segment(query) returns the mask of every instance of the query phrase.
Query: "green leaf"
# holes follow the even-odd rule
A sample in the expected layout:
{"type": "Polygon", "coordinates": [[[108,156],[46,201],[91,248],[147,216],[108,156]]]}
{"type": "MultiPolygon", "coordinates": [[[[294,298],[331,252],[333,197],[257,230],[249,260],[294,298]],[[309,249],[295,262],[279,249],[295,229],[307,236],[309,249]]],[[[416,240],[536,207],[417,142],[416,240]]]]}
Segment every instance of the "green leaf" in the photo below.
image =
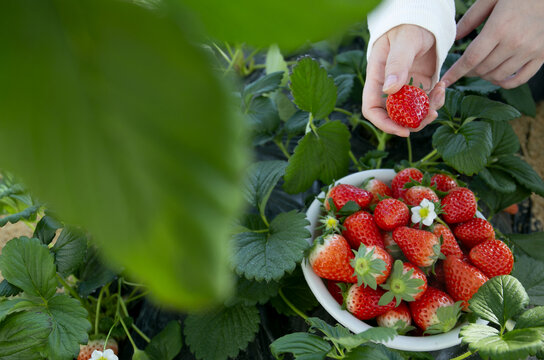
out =
{"type": "Polygon", "coordinates": [[[92,246],[87,249],[85,260],[79,270],[78,278],[79,280],[77,288],[78,293],[83,297],[87,297],[95,290],[109,283],[116,277],[117,273],[114,269],[106,266],[103,259],[95,246],[92,246]]]}
{"type": "Polygon", "coordinates": [[[536,259],[528,255],[521,251],[514,249],[515,261],[512,275],[520,281],[528,294],[530,299],[530,304],[540,305],[544,305],[544,262],[536,259]]]}
{"type": "Polygon", "coordinates": [[[495,85],[488,81],[478,77],[470,78],[464,78],[464,85],[459,85],[455,87],[459,91],[464,92],[471,91],[482,95],[486,95],[501,88],[499,86],[495,85]]]}
{"type": "Polygon", "coordinates": [[[276,91],[275,93],[271,94],[271,98],[273,99],[275,104],[278,111],[278,114],[281,120],[285,122],[295,114],[297,110],[295,106],[291,101],[286,94],[280,91],[276,91]]]}
{"type": "Polygon", "coordinates": [[[540,327],[544,327],[544,306],[538,306],[527,310],[517,318],[516,322],[515,329],[531,328],[540,327]]]}
{"type": "Polygon", "coordinates": [[[518,152],[520,148],[520,144],[517,136],[509,122],[496,122],[488,121],[491,127],[492,131],[492,135],[493,147],[492,154],[495,156],[504,155],[508,155],[513,154],[518,152]]]}
{"type": "Polygon", "coordinates": [[[56,276],[56,268],[54,263],[54,259],[48,248],[37,239],[30,239],[26,237],[21,237],[9,241],[2,250],[2,255],[0,255],[0,270],[5,279],[10,283],[19,288],[29,295],[46,299],[50,298],[55,294],[57,285],[56,276]]]}
{"type": "Polygon", "coordinates": [[[516,183],[516,190],[511,193],[500,193],[490,188],[481,178],[477,176],[472,179],[470,186],[472,190],[476,193],[479,198],[487,204],[490,210],[490,215],[497,213],[508,206],[520,202],[530,196],[531,192],[524,188],[524,187],[516,183]]]}
{"type": "Polygon", "coordinates": [[[318,128],[317,135],[312,132],[307,133],[302,140],[298,143],[286,169],[284,188],[288,193],[294,194],[307,190],[317,178],[326,184],[329,184],[345,175],[349,167],[350,133],[346,126],[339,121],[333,121],[325,124],[318,128]]]}
{"type": "Polygon", "coordinates": [[[3,123],[0,135],[0,152],[18,155],[5,157],[2,166],[18,173],[40,198],[51,203],[60,217],[68,223],[80,225],[93,234],[111,263],[124,267],[132,278],[147,285],[156,299],[168,305],[186,309],[202,308],[223,301],[232,290],[229,256],[230,223],[242,204],[240,184],[247,157],[245,125],[241,116],[235,116],[224,87],[212,72],[211,61],[193,38],[186,38],[179,16],[171,11],[153,11],[126,1],[86,0],[75,2],[68,0],[23,1],[3,3],[0,8],[0,38],[5,55],[0,60],[0,77],[6,83],[18,85],[0,90],[0,107],[3,117],[11,120],[3,123]]]}
{"type": "Polygon", "coordinates": [[[510,89],[500,89],[499,92],[501,96],[505,99],[507,103],[513,106],[524,114],[532,117],[536,117],[536,105],[531,92],[530,88],[528,84],[524,84],[516,88],[510,89]]]}
{"type": "Polygon", "coordinates": [[[489,326],[480,324],[469,324],[461,329],[460,334],[464,343],[469,345],[469,350],[473,352],[477,351],[482,358],[496,360],[512,360],[523,359],[530,355],[534,355],[543,345],[539,331],[532,329],[521,329],[508,332],[501,336],[498,330],[489,326]]]}
{"type": "Polygon", "coordinates": [[[516,246],[535,259],[539,260],[544,261],[544,232],[536,232],[528,234],[515,234],[515,233],[507,235],[508,240],[516,246]]]}
{"type": "Polygon", "coordinates": [[[238,354],[240,350],[245,349],[253,339],[258,330],[260,321],[259,313],[256,307],[252,306],[235,305],[237,306],[225,308],[220,308],[206,313],[189,315],[186,319],[184,329],[185,341],[195,355],[197,359],[214,360],[225,360],[230,357],[235,358],[238,354]]]}
{"type": "Polygon", "coordinates": [[[268,49],[266,56],[265,67],[266,74],[270,75],[275,72],[283,72],[282,81],[281,79],[280,85],[282,86],[286,85],[289,78],[289,73],[287,64],[278,46],[276,45],[271,45],[268,49]]]}
{"type": "Polygon", "coordinates": [[[36,206],[32,206],[28,207],[22,211],[14,214],[8,215],[0,219],[0,227],[1,227],[7,224],[8,222],[13,224],[16,223],[21,220],[34,220],[41,207],[40,205],[34,205],[36,206]]]}
{"type": "Polygon", "coordinates": [[[355,75],[351,74],[343,74],[334,78],[334,82],[337,87],[338,93],[336,102],[336,106],[340,106],[347,101],[350,95],[353,88],[355,75]]]}
{"type": "Polygon", "coordinates": [[[482,318],[503,327],[509,319],[513,318],[519,314],[529,303],[529,297],[519,280],[512,276],[508,275],[495,276],[482,285],[469,302],[469,309],[482,318]]]}
{"type": "Polygon", "coordinates": [[[511,120],[520,117],[521,115],[518,110],[511,106],[500,102],[494,101],[484,97],[472,95],[464,97],[461,104],[461,113],[462,119],[473,118],[478,118],[496,121],[502,121],[511,120]]]}
{"type": "Polygon", "coordinates": [[[0,323],[9,315],[13,313],[25,310],[31,308],[34,304],[33,302],[27,299],[19,298],[14,298],[16,299],[11,299],[0,302],[0,323]]]}
{"type": "Polygon", "coordinates": [[[50,358],[62,360],[64,359],[68,360],[72,359],[78,355],[81,344],[86,344],[88,341],[88,333],[91,329],[91,325],[87,318],[88,313],[79,301],[62,294],[57,294],[48,300],[45,306],[36,306],[35,309],[38,312],[44,311],[49,316],[52,328],[51,332],[48,339],[48,345],[46,350],[50,358]]]}
{"type": "Polygon", "coordinates": [[[280,279],[287,272],[292,272],[304,256],[304,252],[308,245],[307,239],[310,235],[306,227],[308,223],[304,213],[293,211],[278,214],[270,224],[269,233],[257,232],[246,232],[235,235],[234,244],[235,262],[235,269],[238,274],[259,281],[265,280],[267,281],[280,279]]]}
{"type": "Polygon", "coordinates": [[[463,95],[462,93],[456,90],[450,88],[446,88],[446,93],[444,106],[438,111],[439,115],[437,120],[441,120],[450,121],[454,119],[456,115],[460,108],[463,95]]]}
{"type": "Polygon", "coordinates": [[[455,132],[451,127],[444,125],[438,128],[433,136],[433,145],[442,157],[445,162],[460,172],[469,176],[477,173],[485,167],[488,161],[493,146],[491,132],[491,127],[486,122],[470,122],[455,132]]]}
{"type": "MultiPolygon", "coordinates": [[[[308,286],[308,285],[299,266],[293,273],[283,278],[281,282],[281,290],[286,299],[298,309],[303,312],[310,311],[320,304],[317,300],[308,286]]],[[[270,302],[277,312],[284,315],[293,316],[297,315],[285,302],[279,295],[272,298],[270,302]]]]}
{"type": "Polygon", "coordinates": [[[132,360],[151,360],[151,359],[145,351],[139,349],[135,349],[133,354],[132,356],[132,360]]]}
{"type": "Polygon", "coordinates": [[[278,89],[282,81],[285,72],[276,70],[276,72],[270,73],[257,79],[257,80],[245,86],[245,87],[242,93],[242,97],[244,100],[246,107],[252,104],[252,99],[256,98],[264,94],[272,92],[278,89]]]}
{"type": "Polygon", "coordinates": [[[317,61],[305,56],[294,67],[291,76],[291,80],[290,87],[295,103],[300,109],[311,113],[315,119],[322,119],[329,115],[333,110],[336,103],[337,95],[337,90],[333,79],[329,77],[325,69],[321,67],[317,61]]]}
{"type": "Polygon", "coordinates": [[[19,288],[9,283],[7,280],[3,279],[0,283],[0,296],[9,297],[14,296],[22,292],[23,291],[19,288]]]}
{"type": "Polygon", "coordinates": [[[244,277],[237,278],[236,293],[232,299],[229,299],[226,305],[229,306],[236,304],[240,302],[245,305],[248,306],[259,304],[264,304],[270,300],[270,298],[276,296],[280,287],[280,283],[273,281],[268,282],[262,281],[263,282],[249,280],[244,277]]]}
{"type": "Polygon", "coordinates": [[[303,133],[306,127],[309,120],[309,113],[299,110],[298,110],[287,120],[285,124],[285,128],[288,134],[295,135],[303,133]]]}
{"type": "Polygon", "coordinates": [[[343,73],[353,74],[355,75],[360,74],[364,74],[366,66],[366,57],[364,52],[360,50],[349,50],[338,54],[335,58],[336,61],[343,73]]]}
{"type": "Polygon", "coordinates": [[[347,360],[358,360],[362,359],[383,360],[402,360],[403,358],[400,354],[391,350],[385,346],[381,344],[367,344],[367,345],[357,348],[348,353],[344,359],[347,360]]]}
{"type": "Polygon", "coordinates": [[[280,359],[282,354],[291,353],[296,360],[320,360],[325,359],[326,356],[331,349],[330,344],[319,336],[301,332],[297,332],[280,337],[270,344],[270,349],[273,356],[280,359]]]}
{"type": "Polygon", "coordinates": [[[271,193],[274,188],[283,175],[288,162],[277,160],[271,160],[253,163],[248,170],[248,174],[243,191],[244,194],[247,200],[251,205],[256,207],[260,212],[264,213],[265,208],[271,193]]]}
{"type": "Polygon", "coordinates": [[[501,193],[513,193],[516,189],[516,184],[514,179],[508,174],[503,171],[497,169],[491,168],[483,168],[477,175],[492,189],[501,193]]]}
{"type": "Polygon", "coordinates": [[[151,360],[173,360],[181,350],[182,346],[182,337],[180,324],[176,321],[170,321],[163,330],[152,338],[150,343],[146,346],[145,352],[151,360]]]}
{"type": "Polygon", "coordinates": [[[532,167],[519,157],[514,155],[507,155],[505,156],[501,156],[495,166],[512,175],[518,182],[533,192],[541,196],[544,196],[544,182],[532,167]]]}
{"type": "Polygon", "coordinates": [[[28,312],[23,312],[10,315],[4,321],[0,322],[0,358],[6,360],[39,360],[44,358],[40,353],[45,347],[51,328],[51,322],[47,315],[42,313],[28,312]]]}
{"type": "Polygon", "coordinates": [[[253,130],[258,133],[265,133],[269,134],[274,132],[278,127],[281,121],[277,110],[271,98],[267,97],[258,97],[252,101],[247,113],[248,113],[250,120],[250,124],[253,130]]]}
{"type": "Polygon", "coordinates": [[[57,266],[57,270],[62,276],[67,276],[73,273],[82,263],[85,257],[87,248],[87,235],[84,230],[73,227],[65,227],[51,250],[55,256],[55,262],[57,266]]]}
{"type": "Polygon", "coordinates": [[[63,226],[62,223],[55,218],[46,214],[37,224],[33,236],[34,238],[38,238],[43,244],[49,245],[54,238],[56,234],[57,229],[61,228],[63,226]]]}
{"type": "Polygon", "coordinates": [[[284,0],[263,3],[246,0],[240,0],[236,2],[236,6],[220,1],[209,3],[193,0],[180,1],[189,9],[195,11],[185,15],[185,19],[196,19],[202,22],[207,32],[215,38],[234,43],[246,43],[255,46],[266,46],[277,43],[282,49],[293,50],[309,42],[321,41],[335,33],[341,34],[354,24],[364,19],[366,14],[378,4],[379,0],[371,0],[363,2],[353,1],[336,2],[328,0],[303,0],[295,2],[284,0]]]}

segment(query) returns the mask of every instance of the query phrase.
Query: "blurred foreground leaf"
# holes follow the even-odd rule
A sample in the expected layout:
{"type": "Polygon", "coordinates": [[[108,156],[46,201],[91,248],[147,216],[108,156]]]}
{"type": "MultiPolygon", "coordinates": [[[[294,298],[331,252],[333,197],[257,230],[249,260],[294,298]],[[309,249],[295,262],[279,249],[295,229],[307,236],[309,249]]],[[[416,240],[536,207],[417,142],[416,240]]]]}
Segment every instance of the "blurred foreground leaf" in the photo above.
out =
{"type": "Polygon", "coordinates": [[[243,125],[229,108],[223,87],[213,75],[208,59],[185,38],[179,19],[160,9],[154,11],[122,1],[88,0],[74,2],[69,0],[19,1],[4,1],[0,6],[0,40],[3,45],[3,54],[0,58],[0,78],[4,85],[0,91],[0,151],[4,154],[2,166],[15,172],[68,223],[81,225],[93,234],[108,258],[126,269],[138,280],[147,284],[154,295],[165,303],[186,309],[206,307],[223,299],[233,290],[229,265],[228,231],[231,218],[241,204],[240,171],[246,160],[243,125]]]}

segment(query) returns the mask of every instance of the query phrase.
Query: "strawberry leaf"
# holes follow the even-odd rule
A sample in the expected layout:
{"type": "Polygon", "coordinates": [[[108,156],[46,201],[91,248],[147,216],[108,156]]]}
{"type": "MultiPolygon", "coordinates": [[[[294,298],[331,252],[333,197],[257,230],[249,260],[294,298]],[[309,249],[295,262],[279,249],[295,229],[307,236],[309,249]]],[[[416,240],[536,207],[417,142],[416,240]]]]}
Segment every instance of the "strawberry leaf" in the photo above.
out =
{"type": "Polygon", "coordinates": [[[520,250],[514,249],[515,260],[514,268],[511,275],[518,279],[523,285],[529,295],[531,304],[540,305],[544,305],[544,262],[528,255],[520,250]]]}
{"type": "Polygon", "coordinates": [[[522,315],[517,318],[516,322],[515,329],[532,328],[539,328],[544,329],[544,306],[538,306],[533,308],[526,310],[522,315]]]}
{"type": "Polygon", "coordinates": [[[325,340],[318,336],[312,334],[301,332],[297,332],[280,337],[270,344],[270,349],[273,356],[278,359],[281,359],[283,354],[289,353],[293,355],[295,359],[320,360],[324,359],[331,349],[331,345],[325,340]]]}
{"type": "Polygon", "coordinates": [[[383,360],[403,360],[403,357],[397,352],[388,348],[381,344],[365,344],[365,345],[354,349],[346,355],[345,360],[358,360],[362,359],[383,360]]]}
{"type": "Polygon", "coordinates": [[[245,306],[240,304],[230,307],[222,307],[205,313],[189,315],[186,319],[184,329],[185,341],[197,359],[216,360],[225,360],[230,357],[235,358],[241,350],[246,348],[249,343],[253,340],[259,328],[260,320],[258,309],[254,306],[245,306]]]}
{"type": "Polygon", "coordinates": [[[265,70],[267,75],[270,75],[276,72],[282,72],[282,78],[280,84],[282,86],[286,85],[289,78],[289,73],[288,66],[283,56],[279,47],[276,44],[269,46],[266,56],[265,65],[265,70]]]}
{"type": "Polygon", "coordinates": [[[51,331],[51,323],[46,314],[35,312],[23,312],[10,315],[0,323],[0,358],[7,360],[31,360],[44,358],[40,354],[44,349],[46,345],[48,336],[51,331]]]}
{"type": "Polygon", "coordinates": [[[492,132],[492,138],[493,146],[492,155],[496,156],[503,155],[508,155],[513,154],[518,152],[520,148],[519,140],[510,123],[508,122],[501,122],[485,121],[490,124],[492,132]]]}
{"type": "Polygon", "coordinates": [[[305,249],[309,246],[307,240],[311,236],[306,227],[308,223],[305,214],[294,210],[286,213],[280,213],[272,221],[268,232],[245,232],[234,235],[234,266],[237,273],[251,279],[262,281],[278,280],[287,272],[292,272],[303,257],[305,249]]]}
{"type": "Polygon", "coordinates": [[[474,95],[464,96],[461,105],[461,115],[462,119],[473,118],[479,118],[494,121],[505,121],[514,119],[519,117],[522,115],[518,110],[511,106],[502,102],[494,101],[484,97],[474,95]]]}
{"type": "Polygon", "coordinates": [[[438,128],[433,136],[433,145],[446,163],[454,168],[458,171],[469,176],[479,172],[486,166],[493,147],[491,129],[490,125],[485,122],[470,122],[460,128],[456,131],[450,127],[445,125],[438,128]]]}
{"type": "Polygon", "coordinates": [[[15,296],[16,295],[22,292],[23,291],[19,288],[9,283],[7,280],[3,279],[0,283],[0,296],[7,297],[15,296]]]}
{"type": "Polygon", "coordinates": [[[521,158],[514,155],[507,155],[499,157],[499,160],[495,166],[500,169],[508,173],[522,185],[533,192],[541,196],[544,196],[544,182],[534,169],[521,158]]]}
{"type": "Polygon", "coordinates": [[[245,197],[250,204],[258,209],[261,214],[264,214],[265,208],[272,191],[284,173],[287,163],[286,161],[273,160],[271,161],[263,161],[252,164],[248,170],[248,173],[243,190],[245,197]]]}
{"type": "Polygon", "coordinates": [[[270,73],[257,79],[257,80],[245,86],[242,92],[242,98],[246,107],[249,108],[252,102],[252,100],[260,96],[274,91],[279,88],[281,82],[284,75],[284,71],[275,71],[277,72],[270,73]]]}
{"type": "Polygon", "coordinates": [[[40,220],[36,226],[33,236],[34,238],[38,238],[43,244],[49,245],[54,238],[56,234],[57,229],[61,228],[64,225],[54,217],[49,215],[45,215],[40,220]]]}
{"type": "Polygon", "coordinates": [[[276,296],[280,287],[280,283],[273,281],[267,282],[263,281],[261,282],[249,280],[244,277],[239,277],[237,280],[235,297],[227,301],[226,306],[230,306],[239,303],[249,306],[259,304],[264,304],[270,300],[270,298],[276,296]]]}
{"type": "Polygon", "coordinates": [[[463,302],[459,301],[454,304],[447,306],[441,306],[436,310],[436,314],[438,319],[438,323],[430,326],[425,330],[425,334],[432,334],[445,333],[451,330],[456,325],[458,320],[461,315],[461,309],[463,302]]]}
{"type": "Polygon", "coordinates": [[[55,262],[57,266],[57,270],[62,276],[67,276],[75,271],[82,263],[86,255],[87,247],[87,235],[84,230],[73,227],[65,227],[57,240],[51,250],[55,257],[55,262]]]}
{"type": "Polygon", "coordinates": [[[533,258],[539,260],[544,261],[544,232],[536,232],[528,234],[508,234],[507,237],[510,242],[520,249],[522,249],[526,254],[530,254],[533,258]]]}
{"type": "MultiPolygon", "coordinates": [[[[313,309],[320,304],[319,303],[308,286],[308,285],[299,266],[293,273],[283,278],[281,282],[281,291],[288,301],[301,311],[305,312],[313,309]]],[[[291,316],[295,316],[297,315],[285,302],[280,295],[273,297],[270,301],[271,304],[279,314],[291,316]]]]}
{"type": "Polygon", "coordinates": [[[38,205],[33,205],[35,206],[30,206],[20,212],[8,215],[0,219],[0,227],[2,227],[8,223],[8,222],[13,224],[19,221],[24,220],[32,220],[36,219],[37,214],[42,206],[38,205]]]}
{"type": "Polygon", "coordinates": [[[182,342],[181,327],[177,321],[170,321],[163,330],[153,337],[145,349],[145,352],[151,360],[173,360],[181,350],[182,346],[182,342]]]}
{"type": "Polygon", "coordinates": [[[336,102],[336,106],[340,106],[347,101],[350,95],[353,88],[355,75],[353,74],[342,74],[334,78],[334,82],[338,90],[338,94],[336,102]]]}
{"type": "Polygon", "coordinates": [[[494,190],[479,177],[478,176],[473,178],[470,185],[471,189],[477,193],[478,197],[487,204],[490,210],[490,216],[496,213],[510,205],[517,203],[527,198],[532,193],[520,185],[516,183],[516,190],[511,193],[501,193],[494,190]]]}
{"type": "Polygon", "coordinates": [[[491,278],[485,283],[478,290],[469,301],[469,309],[482,318],[503,327],[509,319],[513,318],[519,314],[529,304],[529,297],[522,284],[515,277],[508,275],[503,275],[491,278]]]}
{"type": "Polygon", "coordinates": [[[450,88],[446,88],[446,93],[444,106],[438,111],[438,116],[437,121],[452,121],[455,117],[460,109],[462,97],[462,93],[456,90],[450,88]]]}
{"type": "MultiPolygon", "coordinates": [[[[265,135],[273,135],[276,131],[281,122],[279,114],[273,101],[268,97],[258,97],[252,101],[250,106],[247,111],[250,127],[256,134],[265,135]]],[[[268,138],[264,136],[264,140],[268,138]]]]}
{"type": "Polygon", "coordinates": [[[292,194],[298,193],[307,190],[317,178],[326,184],[330,184],[336,179],[340,178],[347,173],[349,165],[350,135],[349,131],[345,125],[339,121],[332,121],[323,125],[317,129],[317,134],[310,132],[305,135],[298,144],[294,152],[289,161],[284,178],[285,181],[284,186],[285,191],[292,194]]]}
{"type": "Polygon", "coordinates": [[[528,84],[524,84],[516,88],[510,89],[499,89],[500,95],[505,99],[507,103],[513,106],[524,114],[532,117],[536,117],[536,105],[532,95],[531,90],[528,84]]]}
{"type": "Polygon", "coordinates": [[[501,170],[492,168],[484,168],[478,173],[478,177],[479,177],[492,189],[501,193],[513,193],[516,189],[516,184],[513,178],[507,173],[501,170]]]}
{"type": "Polygon", "coordinates": [[[333,79],[327,73],[325,69],[321,67],[317,61],[309,57],[304,57],[297,62],[292,71],[290,87],[295,103],[300,109],[311,113],[315,119],[322,119],[326,117],[333,111],[337,98],[337,89],[333,79]]]}

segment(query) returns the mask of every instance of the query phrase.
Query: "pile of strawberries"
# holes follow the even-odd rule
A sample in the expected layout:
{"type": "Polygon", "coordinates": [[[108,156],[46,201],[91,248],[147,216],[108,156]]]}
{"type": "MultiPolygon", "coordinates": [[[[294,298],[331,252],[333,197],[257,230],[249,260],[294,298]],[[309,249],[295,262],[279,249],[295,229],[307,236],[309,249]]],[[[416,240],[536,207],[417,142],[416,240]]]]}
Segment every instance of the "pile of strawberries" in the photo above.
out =
{"type": "Polygon", "coordinates": [[[326,280],[328,288],[333,297],[351,313],[361,320],[375,319],[377,325],[396,328],[400,334],[433,334],[450,331],[457,323],[462,310],[467,310],[468,301],[489,278],[510,273],[513,266],[513,254],[505,243],[495,238],[495,232],[489,221],[476,217],[477,201],[473,192],[468,188],[459,186],[454,178],[446,174],[424,175],[419,169],[407,168],[397,173],[389,186],[378,179],[368,179],[359,187],[343,184],[330,187],[323,202],[323,213],[321,231],[308,255],[309,262],[317,275],[326,280]]]}

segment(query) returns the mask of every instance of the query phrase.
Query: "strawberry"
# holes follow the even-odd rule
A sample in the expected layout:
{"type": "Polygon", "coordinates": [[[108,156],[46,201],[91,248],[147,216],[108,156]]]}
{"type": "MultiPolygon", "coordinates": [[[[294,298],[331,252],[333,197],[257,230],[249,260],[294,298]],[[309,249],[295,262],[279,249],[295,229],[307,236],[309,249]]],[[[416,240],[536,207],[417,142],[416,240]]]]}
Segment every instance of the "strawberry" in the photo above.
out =
{"type": "Polygon", "coordinates": [[[309,257],[309,262],[316,274],[322,278],[344,282],[353,283],[357,282],[357,278],[353,275],[353,269],[350,264],[351,260],[355,257],[349,244],[343,236],[336,234],[331,234],[324,237],[319,237],[310,252],[309,257]]]}
{"type": "Polygon", "coordinates": [[[412,206],[416,206],[420,205],[422,200],[426,199],[432,202],[439,202],[440,200],[434,191],[430,188],[423,186],[416,186],[418,185],[408,188],[404,195],[404,199],[408,205],[412,206]]]}
{"type": "Polygon", "coordinates": [[[452,177],[445,174],[436,174],[431,177],[431,186],[436,186],[437,191],[446,192],[458,186],[456,180],[452,177]]]}
{"type": "Polygon", "coordinates": [[[428,282],[428,286],[431,286],[438,289],[442,291],[446,291],[445,281],[444,264],[442,260],[440,260],[435,263],[434,269],[434,273],[429,274],[428,282]]]}
{"type": "Polygon", "coordinates": [[[407,190],[408,189],[404,189],[404,185],[409,182],[413,180],[420,182],[423,178],[423,173],[419,170],[415,168],[406,168],[396,174],[392,181],[391,187],[393,196],[395,198],[402,198],[407,190]]]}
{"type": "Polygon", "coordinates": [[[406,262],[404,263],[400,260],[396,260],[393,267],[393,271],[385,284],[381,285],[383,289],[388,290],[380,301],[380,305],[386,304],[395,298],[397,307],[401,302],[402,300],[409,301],[414,301],[420,298],[427,288],[427,278],[421,269],[410,263],[406,262]]]}
{"type": "Polygon", "coordinates": [[[384,313],[376,317],[377,324],[382,327],[395,328],[400,335],[404,334],[416,328],[411,326],[412,320],[409,309],[405,302],[402,302],[399,306],[384,313]]]}
{"type": "Polygon", "coordinates": [[[418,128],[427,115],[429,110],[429,99],[426,93],[421,89],[411,85],[404,85],[399,91],[388,96],[386,102],[387,113],[392,120],[403,127],[414,128],[418,128]]]}
{"type": "Polygon", "coordinates": [[[493,240],[488,240],[481,243],[472,248],[469,254],[470,261],[487,276],[490,278],[500,275],[506,275],[510,274],[513,268],[513,264],[514,260],[512,252],[506,244],[500,240],[492,239],[493,240]]]}
{"type": "Polygon", "coordinates": [[[519,208],[518,204],[513,204],[502,210],[505,212],[511,215],[516,215],[518,213],[519,209],[519,208]]]}
{"type": "Polygon", "coordinates": [[[443,217],[446,222],[450,224],[454,224],[467,221],[475,216],[477,209],[477,204],[475,196],[473,192],[467,188],[458,187],[449,191],[449,193],[442,199],[443,213],[443,217]]]}
{"type": "Polygon", "coordinates": [[[495,237],[495,233],[493,227],[487,220],[479,218],[473,218],[456,226],[453,231],[457,239],[458,239],[469,249],[484,241],[494,239],[495,237]]]}
{"type": "MultiPolygon", "coordinates": [[[[94,340],[90,340],[87,345],[80,345],[80,351],[77,360],[88,360],[91,358],[92,354],[95,350],[104,351],[105,339],[98,339],[94,340]]],[[[111,349],[115,355],[118,355],[118,344],[114,339],[110,338],[106,347],[106,349],[111,349]]]]}
{"type": "Polygon", "coordinates": [[[371,192],[373,194],[373,198],[370,205],[376,204],[380,201],[380,197],[383,198],[392,196],[392,192],[389,186],[383,182],[379,180],[375,179],[370,179],[364,183],[364,189],[371,192]]]}
{"type": "Polygon", "coordinates": [[[326,280],[326,286],[330,293],[337,302],[341,305],[343,304],[343,297],[342,290],[338,284],[338,282],[330,280],[326,280]]]}
{"type": "Polygon", "coordinates": [[[435,334],[449,331],[455,326],[460,315],[460,303],[455,303],[453,299],[447,294],[433,287],[429,287],[419,300],[409,303],[410,308],[413,320],[426,334],[435,334]]]}
{"type": "Polygon", "coordinates": [[[324,206],[327,211],[331,211],[331,200],[334,205],[335,209],[333,210],[337,211],[341,210],[344,205],[349,201],[353,201],[363,209],[369,205],[373,198],[373,194],[367,190],[359,188],[355,186],[347,184],[339,184],[332,187],[328,192],[325,198],[324,206]]]}
{"type": "Polygon", "coordinates": [[[463,308],[465,311],[468,307],[468,302],[481,286],[488,280],[487,276],[475,267],[453,256],[448,256],[444,262],[444,268],[447,292],[457,301],[463,301],[463,308]]]}
{"type": "Polygon", "coordinates": [[[378,246],[384,248],[383,238],[381,233],[374,220],[374,218],[370,213],[363,211],[359,211],[346,218],[343,224],[344,230],[342,233],[348,241],[352,248],[358,249],[361,243],[367,246],[378,246]]]}
{"type": "Polygon", "coordinates": [[[384,292],[380,288],[374,289],[368,287],[353,285],[348,291],[345,298],[345,302],[347,310],[360,320],[368,320],[384,313],[389,310],[393,309],[396,304],[392,301],[388,304],[384,306],[378,305],[378,303],[384,292]]]}
{"type": "Polygon", "coordinates": [[[440,255],[440,245],[438,237],[431,232],[425,230],[413,229],[405,226],[396,228],[393,232],[393,238],[400,248],[408,260],[417,266],[426,267],[433,265],[440,255]]]}
{"type": "Polygon", "coordinates": [[[394,259],[405,259],[404,255],[401,250],[399,246],[397,245],[393,239],[393,237],[392,232],[388,232],[384,234],[384,242],[385,248],[394,259]]]}
{"type": "Polygon", "coordinates": [[[374,219],[379,228],[386,231],[391,231],[398,227],[407,225],[410,219],[410,212],[406,204],[396,199],[388,198],[379,202],[375,208],[374,213],[374,219]]]}
{"type": "Polygon", "coordinates": [[[393,260],[390,254],[383,248],[375,246],[371,246],[367,247],[363,244],[361,244],[358,251],[354,253],[356,257],[349,262],[354,269],[358,286],[364,285],[365,286],[369,285],[372,289],[376,289],[377,285],[385,282],[390,274],[393,260]]]}
{"type": "Polygon", "coordinates": [[[463,257],[463,253],[454,235],[450,229],[446,226],[442,224],[434,224],[433,232],[438,238],[442,237],[441,251],[445,256],[452,255],[461,258],[463,257]]]}

